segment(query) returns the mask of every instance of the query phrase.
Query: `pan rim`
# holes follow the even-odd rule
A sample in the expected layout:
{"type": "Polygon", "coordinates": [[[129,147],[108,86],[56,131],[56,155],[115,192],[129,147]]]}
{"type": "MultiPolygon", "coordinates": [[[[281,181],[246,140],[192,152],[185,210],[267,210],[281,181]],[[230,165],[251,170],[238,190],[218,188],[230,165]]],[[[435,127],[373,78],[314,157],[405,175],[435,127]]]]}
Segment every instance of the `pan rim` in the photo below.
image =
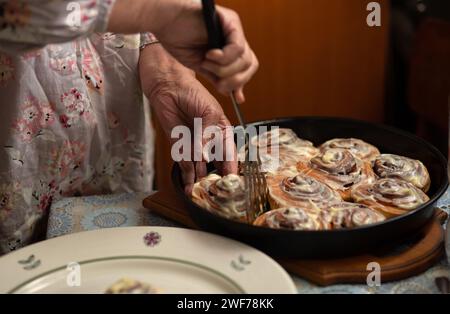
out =
{"type": "MultiPolygon", "coordinates": [[[[430,195],[430,200],[415,209],[404,214],[378,223],[352,228],[325,230],[299,230],[277,229],[251,225],[241,222],[229,219],[213,213],[197,205],[186,195],[181,187],[179,179],[181,179],[181,170],[177,162],[172,165],[172,182],[175,186],[176,190],[181,193],[184,200],[188,202],[191,208],[193,207],[214,219],[221,220],[225,223],[241,227],[245,226],[250,230],[257,232],[273,233],[279,235],[283,234],[290,235],[296,234],[309,235],[328,235],[348,233],[357,233],[378,228],[381,226],[387,226],[406,219],[411,216],[415,215],[430,206],[436,203],[442,196],[448,188],[449,184],[446,174],[443,184],[440,185],[432,197],[430,195]]],[[[329,120],[361,124],[387,130],[396,134],[407,137],[419,144],[426,146],[429,151],[432,152],[439,162],[443,169],[447,169],[447,160],[439,150],[435,146],[423,139],[409,132],[390,126],[380,123],[369,122],[351,118],[324,116],[295,116],[293,117],[284,117],[267,120],[250,122],[248,126],[270,125],[270,124],[287,122],[297,120],[329,120]]]]}

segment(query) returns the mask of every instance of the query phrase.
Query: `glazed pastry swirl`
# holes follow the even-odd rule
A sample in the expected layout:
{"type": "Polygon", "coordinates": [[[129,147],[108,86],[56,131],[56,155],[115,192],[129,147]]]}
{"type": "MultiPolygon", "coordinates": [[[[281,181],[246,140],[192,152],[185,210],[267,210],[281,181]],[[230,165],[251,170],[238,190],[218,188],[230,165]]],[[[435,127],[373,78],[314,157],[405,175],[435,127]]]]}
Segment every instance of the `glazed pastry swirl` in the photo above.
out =
{"type": "Polygon", "coordinates": [[[388,218],[404,214],[416,208],[425,203],[429,200],[428,196],[422,191],[413,185],[403,180],[389,178],[385,178],[379,180],[372,184],[364,184],[357,187],[352,191],[352,196],[355,201],[366,205],[381,212],[388,218]]]}
{"type": "Polygon", "coordinates": [[[382,178],[395,178],[404,180],[412,184],[425,192],[428,191],[430,184],[430,176],[425,166],[420,161],[401,156],[390,154],[384,154],[377,157],[374,161],[373,168],[375,173],[382,178]]]}
{"type": "Polygon", "coordinates": [[[250,141],[252,145],[260,148],[265,147],[275,146],[277,145],[281,147],[292,146],[308,146],[312,147],[314,145],[310,141],[304,140],[299,138],[293,130],[282,128],[274,129],[270,131],[264,133],[258,136],[253,137],[250,141]]]}
{"type": "Polygon", "coordinates": [[[311,160],[311,164],[314,168],[322,170],[327,173],[335,175],[339,175],[344,176],[354,173],[357,169],[357,161],[351,153],[343,149],[329,149],[324,151],[320,156],[316,157],[311,160]]]}
{"type": "Polygon", "coordinates": [[[323,210],[321,213],[325,219],[331,223],[333,229],[350,228],[358,227],[376,223],[384,221],[386,219],[384,215],[373,209],[363,204],[359,204],[347,202],[339,202],[341,203],[336,203],[323,210]]]}
{"type": "Polygon", "coordinates": [[[275,175],[270,175],[267,177],[267,181],[269,192],[269,201],[272,209],[283,207],[300,207],[311,210],[316,211],[320,208],[327,206],[331,203],[338,202],[342,200],[339,194],[326,185],[322,183],[314,178],[296,171],[294,167],[290,169],[286,169],[275,175]]]}
{"type": "Polygon", "coordinates": [[[372,182],[375,180],[375,176],[371,168],[370,164],[359,159],[352,155],[348,150],[344,149],[335,148],[323,151],[320,155],[314,158],[308,163],[299,162],[297,168],[299,171],[307,174],[325,183],[335,190],[339,192],[344,200],[350,200],[350,191],[355,185],[367,182],[372,182]]]}
{"type": "Polygon", "coordinates": [[[245,220],[246,218],[245,204],[246,196],[243,179],[241,177],[232,174],[224,177],[223,178],[212,173],[195,184],[192,193],[192,198],[195,203],[204,208],[212,212],[233,220],[245,220]]]}
{"type": "Polygon", "coordinates": [[[255,220],[254,225],[276,229],[301,230],[307,230],[311,231],[322,230],[326,230],[330,229],[330,224],[320,214],[311,212],[299,207],[291,207],[287,208],[281,208],[270,211],[260,216],[255,220]]]}
{"type": "Polygon", "coordinates": [[[327,150],[331,148],[340,148],[345,149],[351,152],[355,156],[360,159],[364,161],[371,161],[377,157],[380,153],[378,149],[374,146],[359,139],[349,138],[338,138],[326,142],[319,147],[322,152],[327,150]]]}
{"type": "MultiPolygon", "coordinates": [[[[261,164],[261,171],[268,173],[274,173],[281,169],[294,166],[300,161],[307,161],[319,154],[319,150],[309,141],[298,138],[294,131],[287,129],[275,129],[257,136],[253,137],[250,142],[253,147],[257,148],[260,156],[261,164]]],[[[245,148],[241,148],[239,152],[239,161],[245,161],[245,148]]]]}
{"type": "MultiPolygon", "coordinates": [[[[273,174],[277,172],[286,168],[295,167],[299,161],[308,161],[313,157],[317,155],[318,150],[313,147],[299,147],[294,150],[293,148],[280,148],[277,153],[271,147],[267,150],[263,149],[259,152],[260,156],[261,166],[261,171],[265,173],[269,173],[273,174]]],[[[239,154],[239,161],[242,162],[245,160],[245,153],[242,149],[239,154]]]]}
{"type": "Polygon", "coordinates": [[[301,160],[303,160],[301,155],[296,154],[295,152],[289,149],[281,149],[278,154],[263,153],[260,155],[261,165],[261,171],[267,173],[275,173],[279,170],[284,168],[295,167],[297,163],[301,160]]]}
{"type": "Polygon", "coordinates": [[[294,157],[299,161],[308,161],[319,154],[319,149],[313,146],[302,145],[305,143],[300,144],[300,141],[299,144],[295,146],[284,147],[286,148],[281,147],[279,151],[280,159],[284,161],[284,156],[289,155],[294,157]]]}

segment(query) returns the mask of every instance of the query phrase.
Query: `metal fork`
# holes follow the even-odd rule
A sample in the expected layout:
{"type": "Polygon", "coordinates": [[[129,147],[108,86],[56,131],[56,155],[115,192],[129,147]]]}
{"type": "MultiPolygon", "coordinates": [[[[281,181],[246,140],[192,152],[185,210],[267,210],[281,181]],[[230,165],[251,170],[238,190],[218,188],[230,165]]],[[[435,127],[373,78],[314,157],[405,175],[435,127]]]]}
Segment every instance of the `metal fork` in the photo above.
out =
{"type": "MultiPolygon", "coordinates": [[[[244,164],[244,179],[246,188],[248,192],[246,199],[246,210],[248,223],[250,224],[255,220],[256,216],[264,211],[267,201],[267,185],[265,175],[260,171],[261,167],[261,163],[258,150],[257,151],[257,161],[250,161],[249,155],[251,143],[246,134],[245,138],[246,146],[246,154],[244,164]]],[[[208,45],[210,49],[221,49],[225,46],[226,42],[222,27],[219,19],[216,13],[214,0],[202,0],[202,8],[206,29],[208,33],[208,45]]],[[[239,122],[245,133],[246,127],[239,105],[235,97],[234,92],[232,92],[230,96],[232,100],[235,112],[239,120],[239,122]]]]}
{"type": "Polygon", "coordinates": [[[236,115],[237,115],[239,122],[245,133],[245,156],[243,170],[245,186],[247,190],[246,203],[246,209],[247,221],[251,225],[258,215],[264,212],[267,204],[267,184],[265,174],[261,170],[261,162],[258,148],[256,151],[257,161],[250,160],[251,142],[249,136],[245,131],[246,127],[240,108],[240,106],[236,100],[234,93],[230,93],[230,97],[232,101],[236,115]]]}

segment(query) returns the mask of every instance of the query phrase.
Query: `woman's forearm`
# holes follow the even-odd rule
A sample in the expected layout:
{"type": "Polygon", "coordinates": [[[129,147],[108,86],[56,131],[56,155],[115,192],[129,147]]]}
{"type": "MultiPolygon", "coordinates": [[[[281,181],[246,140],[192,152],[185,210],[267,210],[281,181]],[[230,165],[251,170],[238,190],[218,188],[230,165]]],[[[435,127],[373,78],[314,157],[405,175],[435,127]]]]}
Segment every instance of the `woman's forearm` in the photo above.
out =
{"type": "Polygon", "coordinates": [[[108,25],[108,31],[112,32],[129,34],[150,31],[158,37],[162,36],[166,26],[178,19],[197,19],[201,22],[201,5],[191,0],[135,0],[131,1],[127,0],[116,0],[111,12],[108,25]]]}

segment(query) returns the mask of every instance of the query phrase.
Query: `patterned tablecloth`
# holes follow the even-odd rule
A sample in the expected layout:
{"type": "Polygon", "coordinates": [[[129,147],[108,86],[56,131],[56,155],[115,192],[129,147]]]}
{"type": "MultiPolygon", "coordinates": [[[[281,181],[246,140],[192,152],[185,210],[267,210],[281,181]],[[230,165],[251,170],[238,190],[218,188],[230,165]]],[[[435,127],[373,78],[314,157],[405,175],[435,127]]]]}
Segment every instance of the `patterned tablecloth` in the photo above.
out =
{"type": "MultiPolygon", "coordinates": [[[[114,195],[68,198],[52,204],[47,234],[47,238],[55,237],[70,233],[105,228],[132,226],[177,226],[177,224],[151,213],[142,206],[142,200],[149,195],[137,194],[121,194],[114,195]]],[[[292,276],[299,293],[423,293],[440,293],[435,283],[435,278],[442,277],[450,277],[450,268],[446,260],[442,261],[421,275],[397,282],[385,283],[376,288],[371,288],[366,285],[337,285],[326,287],[319,287],[296,276],[292,276]]],[[[439,201],[438,206],[449,213],[450,207],[450,189],[439,201]]]]}

